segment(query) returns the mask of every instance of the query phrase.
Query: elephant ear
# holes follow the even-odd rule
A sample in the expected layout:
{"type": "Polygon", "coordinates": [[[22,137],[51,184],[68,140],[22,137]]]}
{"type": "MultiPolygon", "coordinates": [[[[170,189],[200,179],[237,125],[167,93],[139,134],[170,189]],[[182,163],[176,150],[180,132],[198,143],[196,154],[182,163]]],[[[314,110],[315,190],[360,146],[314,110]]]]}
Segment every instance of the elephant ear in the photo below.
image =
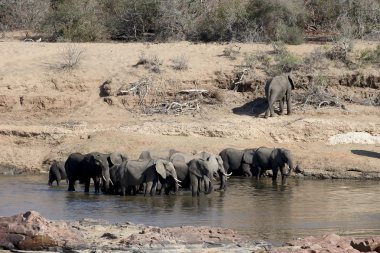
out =
{"type": "Polygon", "coordinates": [[[121,164],[123,160],[121,154],[119,153],[111,153],[110,156],[110,160],[113,166],[114,165],[119,165],[121,164]]]}
{"type": "Polygon", "coordinates": [[[199,178],[201,178],[203,176],[201,172],[201,165],[202,167],[201,161],[194,159],[189,162],[189,171],[192,175],[193,174],[199,178]]]}
{"type": "Polygon", "coordinates": [[[253,159],[254,151],[252,150],[246,150],[245,152],[244,150],[243,158],[243,162],[248,164],[252,164],[253,163],[253,159]]]}
{"type": "Polygon", "coordinates": [[[290,73],[287,77],[289,82],[290,82],[290,83],[293,91],[295,88],[295,86],[293,81],[292,76],[290,73]]]}
{"type": "Polygon", "coordinates": [[[166,170],[165,166],[166,166],[164,161],[162,160],[157,160],[155,164],[156,170],[159,175],[163,178],[165,179],[166,177],[166,170]]]}

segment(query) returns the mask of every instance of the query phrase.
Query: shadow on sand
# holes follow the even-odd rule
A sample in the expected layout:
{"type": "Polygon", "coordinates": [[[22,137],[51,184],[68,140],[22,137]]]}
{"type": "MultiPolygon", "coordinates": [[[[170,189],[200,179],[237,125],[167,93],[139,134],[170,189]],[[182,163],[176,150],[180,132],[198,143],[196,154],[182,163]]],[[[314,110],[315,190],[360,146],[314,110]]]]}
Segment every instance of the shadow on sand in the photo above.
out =
{"type": "Polygon", "coordinates": [[[359,150],[351,150],[352,153],[358,155],[365,156],[373,158],[377,158],[380,159],[380,153],[374,152],[375,151],[359,150]]]}
{"type": "Polygon", "coordinates": [[[246,115],[258,117],[263,117],[266,110],[267,110],[268,106],[266,99],[267,98],[256,98],[256,99],[241,106],[232,109],[233,113],[239,115],[246,115]]]}

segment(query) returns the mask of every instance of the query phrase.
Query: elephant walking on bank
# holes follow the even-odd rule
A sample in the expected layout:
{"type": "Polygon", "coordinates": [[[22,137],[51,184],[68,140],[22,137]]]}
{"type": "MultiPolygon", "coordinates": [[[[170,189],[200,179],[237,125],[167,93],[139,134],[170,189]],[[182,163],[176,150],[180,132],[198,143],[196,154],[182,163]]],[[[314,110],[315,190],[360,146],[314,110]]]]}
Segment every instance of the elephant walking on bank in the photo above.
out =
{"type": "Polygon", "coordinates": [[[285,183],[286,177],[290,175],[291,171],[295,169],[294,164],[293,157],[291,151],[287,149],[281,148],[272,148],[260,147],[254,152],[253,157],[253,166],[256,171],[257,179],[258,180],[263,172],[267,170],[272,170],[273,176],[271,180],[276,181],[279,170],[281,172],[282,183],[285,183]]]}
{"type": "Polygon", "coordinates": [[[292,110],[291,107],[291,93],[294,88],[294,83],[290,74],[285,74],[287,75],[282,75],[273,77],[272,79],[268,80],[265,86],[265,91],[266,97],[268,104],[268,108],[265,114],[265,118],[275,116],[274,109],[274,103],[279,100],[280,113],[282,116],[284,109],[284,104],[286,99],[287,105],[287,114],[290,115],[292,110]]]}
{"type": "Polygon", "coordinates": [[[59,161],[54,160],[49,169],[49,176],[48,185],[52,185],[54,181],[56,181],[58,186],[60,185],[60,181],[62,180],[66,180],[67,178],[66,172],[64,166],[65,162],[59,161]]]}
{"type": "Polygon", "coordinates": [[[125,195],[127,190],[131,188],[134,189],[138,188],[142,184],[144,184],[144,197],[148,194],[155,195],[158,181],[160,181],[162,185],[166,186],[169,180],[174,183],[175,192],[177,191],[179,186],[180,180],[178,180],[176,172],[172,163],[165,160],[142,159],[140,160],[130,160],[123,162],[118,171],[118,176],[120,180],[121,195],[125,195]]]}
{"type": "Polygon", "coordinates": [[[253,156],[255,149],[250,149],[240,150],[233,148],[226,148],[219,153],[220,156],[223,161],[223,163],[225,170],[235,176],[242,176],[251,177],[252,175],[252,169],[251,169],[253,161],[253,156]]]}

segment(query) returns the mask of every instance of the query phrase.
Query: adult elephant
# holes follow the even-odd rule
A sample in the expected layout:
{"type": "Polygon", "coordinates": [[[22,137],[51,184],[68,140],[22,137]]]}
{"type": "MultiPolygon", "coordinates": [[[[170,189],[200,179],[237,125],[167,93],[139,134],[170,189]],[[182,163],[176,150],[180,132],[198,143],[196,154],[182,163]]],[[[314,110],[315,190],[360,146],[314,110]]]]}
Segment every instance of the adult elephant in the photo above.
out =
{"type": "Polygon", "coordinates": [[[223,165],[227,173],[228,172],[233,174],[231,175],[238,176],[242,176],[251,177],[252,175],[252,169],[251,169],[253,161],[253,155],[255,151],[255,149],[249,149],[241,150],[233,148],[227,148],[222,150],[219,154],[219,155],[223,161],[223,165]]]}
{"type": "Polygon", "coordinates": [[[104,190],[108,192],[110,181],[109,158],[112,155],[108,154],[104,154],[96,152],[91,153],[87,154],[76,153],[70,154],[65,163],[65,169],[67,176],[69,182],[68,191],[75,191],[75,183],[78,179],[80,183],[85,183],[85,192],[89,192],[89,187],[91,178],[94,182],[95,190],[96,193],[99,193],[100,187],[100,180],[103,179],[104,190]]]}
{"type": "Polygon", "coordinates": [[[220,181],[220,185],[219,190],[225,190],[227,185],[226,184],[228,177],[232,175],[232,173],[228,174],[224,166],[223,161],[220,155],[215,155],[211,153],[203,151],[204,152],[197,153],[194,158],[200,158],[206,161],[208,165],[208,167],[212,170],[213,174],[213,176],[217,176],[218,177],[220,181]]]}
{"type": "Polygon", "coordinates": [[[265,114],[265,118],[271,116],[271,117],[275,116],[274,109],[274,103],[279,100],[280,112],[282,116],[284,109],[284,103],[286,99],[287,105],[287,114],[290,115],[291,113],[291,93],[294,88],[294,83],[292,79],[291,74],[276,76],[266,82],[265,89],[266,98],[268,103],[268,108],[265,114]]]}
{"type": "Polygon", "coordinates": [[[144,197],[146,194],[155,195],[158,181],[160,181],[162,185],[167,185],[170,177],[175,184],[174,187],[176,192],[178,189],[178,184],[180,181],[177,177],[176,171],[172,163],[168,161],[159,159],[158,160],[148,159],[141,159],[137,160],[130,160],[123,162],[118,171],[118,176],[120,180],[121,191],[121,195],[125,195],[128,188],[135,189],[144,183],[144,197]]]}
{"type": "Polygon", "coordinates": [[[115,152],[113,153],[107,154],[103,154],[107,160],[110,170],[110,183],[109,187],[107,191],[102,186],[102,191],[108,194],[119,194],[120,192],[120,180],[118,176],[118,171],[122,165],[122,163],[128,161],[128,157],[129,156],[115,152]]]}
{"type": "Polygon", "coordinates": [[[199,196],[200,192],[204,191],[206,194],[210,194],[213,190],[213,177],[214,169],[211,167],[210,158],[205,159],[194,157],[195,156],[190,154],[179,152],[173,154],[170,158],[170,160],[173,164],[177,173],[179,179],[183,188],[190,188],[192,192],[192,196],[199,196]]]}
{"type": "Polygon", "coordinates": [[[283,148],[273,148],[259,147],[253,154],[253,165],[256,170],[257,180],[258,180],[263,172],[267,170],[272,170],[273,177],[272,178],[273,181],[276,181],[279,170],[281,172],[282,183],[285,183],[286,177],[290,175],[291,171],[295,169],[294,165],[293,156],[290,150],[283,148]]]}
{"type": "Polygon", "coordinates": [[[65,162],[61,161],[58,161],[54,160],[51,165],[49,169],[49,174],[48,185],[52,185],[54,181],[56,181],[58,186],[60,185],[60,181],[63,180],[67,179],[66,171],[64,166],[65,162]]]}

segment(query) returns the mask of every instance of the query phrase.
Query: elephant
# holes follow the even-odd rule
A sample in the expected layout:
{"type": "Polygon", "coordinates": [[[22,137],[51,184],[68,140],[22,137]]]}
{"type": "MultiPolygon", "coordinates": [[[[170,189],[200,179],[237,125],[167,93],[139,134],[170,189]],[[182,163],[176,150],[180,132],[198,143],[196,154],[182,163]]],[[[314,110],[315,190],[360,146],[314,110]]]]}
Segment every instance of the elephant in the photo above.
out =
{"type": "Polygon", "coordinates": [[[128,161],[128,156],[123,154],[117,153],[112,153],[107,156],[107,160],[110,168],[110,183],[109,187],[107,191],[106,192],[103,186],[101,190],[107,194],[119,194],[120,192],[120,180],[117,174],[119,169],[123,162],[128,161]]]}
{"type": "Polygon", "coordinates": [[[227,148],[222,150],[219,154],[219,155],[223,161],[223,164],[226,171],[232,173],[232,175],[237,176],[242,176],[251,177],[252,175],[252,171],[251,169],[253,161],[253,155],[255,151],[255,149],[250,149],[240,150],[232,148],[227,148]]]}
{"type": "Polygon", "coordinates": [[[85,183],[85,192],[89,192],[90,179],[93,179],[95,187],[95,192],[99,194],[100,184],[101,177],[103,180],[103,185],[104,191],[108,191],[111,180],[110,179],[110,164],[122,163],[123,156],[116,153],[106,154],[95,152],[84,155],[80,153],[74,153],[70,154],[65,163],[65,169],[69,183],[68,191],[75,191],[75,183],[78,179],[80,183],[85,183]]]}
{"type": "Polygon", "coordinates": [[[195,157],[190,154],[179,152],[173,154],[170,158],[170,160],[173,164],[177,173],[179,179],[183,188],[189,188],[192,192],[192,196],[198,196],[203,189],[206,194],[210,194],[213,190],[213,174],[215,169],[213,169],[210,162],[212,158],[203,159],[199,157],[195,157]]]}
{"type": "Polygon", "coordinates": [[[160,159],[156,160],[150,159],[141,159],[137,160],[130,160],[123,162],[118,171],[118,176],[120,180],[121,191],[121,195],[125,195],[128,188],[132,188],[134,195],[136,192],[136,188],[143,184],[144,184],[144,197],[148,194],[155,195],[158,181],[164,186],[168,184],[169,178],[171,178],[174,183],[175,192],[177,191],[179,186],[180,180],[178,180],[176,172],[172,163],[168,161],[160,159]]]}
{"type": "Polygon", "coordinates": [[[52,186],[53,182],[56,181],[58,186],[60,185],[60,181],[63,180],[67,179],[67,177],[64,165],[65,163],[61,161],[58,161],[54,160],[51,165],[49,169],[49,176],[48,185],[52,186]]]}
{"type": "Polygon", "coordinates": [[[291,151],[287,149],[283,148],[271,148],[261,147],[256,149],[253,155],[253,167],[256,171],[257,181],[265,170],[272,170],[273,177],[272,178],[273,181],[276,181],[278,172],[280,170],[282,181],[282,183],[285,183],[286,177],[290,175],[292,170],[295,170],[293,158],[291,151]],[[288,170],[285,168],[288,167],[288,170]]]}
{"type": "Polygon", "coordinates": [[[232,175],[232,173],[228,174],[227,173],[224,166],[223,161],[220,155],[216,155],[203,151],[204,152],[196,153],[195,157],[203,159],[207,161],[208,165],[212,171],[213,172],[213,176],[218,176],[220,180],[220,186],[219,190],[225,190],[226,188],[226,182],[228,178],[228,177],[232,175]]]}
{"type": "Polygon", "coordinates": [[[270,116],[272,117],[275,116],[273,104],[277,101],[279,101],[280,111],[281,116],[284,110],[284,103],[286,99],[287,105],[287,114],[290,115],[292,110],[291,105],[291,93],[294,88],[294,83],[290,73],[289,74],[276,76],[266,82],[265,89],[266,98],[268,103],[268,109],[266,110],[265,117],[266,118],[270,116]]]}

